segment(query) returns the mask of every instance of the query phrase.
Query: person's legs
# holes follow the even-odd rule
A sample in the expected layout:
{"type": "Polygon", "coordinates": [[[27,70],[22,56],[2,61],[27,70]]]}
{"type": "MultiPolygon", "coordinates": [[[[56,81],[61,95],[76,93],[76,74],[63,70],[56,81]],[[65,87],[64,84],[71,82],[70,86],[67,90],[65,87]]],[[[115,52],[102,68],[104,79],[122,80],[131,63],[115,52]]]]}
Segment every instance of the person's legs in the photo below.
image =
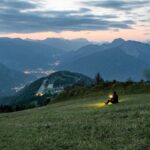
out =
{"type": "Polygon", "coordinates": [[[107,102],[105,102],[106,105],[110,103],[108,102],[111,102],[110,98],[107,102]]]}

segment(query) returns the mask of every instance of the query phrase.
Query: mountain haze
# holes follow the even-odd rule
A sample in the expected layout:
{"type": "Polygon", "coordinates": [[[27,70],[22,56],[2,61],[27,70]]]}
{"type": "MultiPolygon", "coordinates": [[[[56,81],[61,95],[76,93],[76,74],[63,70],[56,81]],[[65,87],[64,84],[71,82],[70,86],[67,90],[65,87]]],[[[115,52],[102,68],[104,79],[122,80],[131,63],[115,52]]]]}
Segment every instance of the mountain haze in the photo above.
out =
{"type": "Polygon", "coordinates": [[[71,56],[71,59],[67,62],[66,60],[60,67],[60,68],[67,69],[73,71],[80,72],[93,77],[98,71],[102,74],[105,79],[112,80],[114,79],[119,80],[126,80],[129,78],[136,80],[143,78],[143,72],[146,68],[150,68],[150,45],[143,43],[135,41],[126,41],[122,39],[116,39],[111,43],[100,45],[88,45],[84,47],[83,47],[71,56]]]}
{"type": "Polygon", "coordinates": [[[85,39],[79,39],[69,40],[61,38],[47,38],[47,39],[39,41],[37,41],[45,44],[46,44],[50,46],[55,47],[59,49],[63,49],[65,51],[71,51],[78,50],[80,48],[89,44],[90,44],[92,43],[85,39]]]}
{"type": "Polygon", "coordinates": [[[84,73],[85,74],[92,77],[98,72],[100,72],[106,80],[110,80],[114,79],[119,80],[125,80],[130,77],[136,80],[143,78],[142,74],[144,70],[150,68],[150,45],[145,43],[130,40],[126,41],[120,38],[115,40],[110,43],[105,43],[100,45],[91,43],[85,39],[67,40],[59,38],[51,38],[44,40],[37,41],[35,40],[9,39],[11,38],[0,38],[0,63],[2,63],[10,68],[23,71],[28,69],[32,71],[37,69],[46,70],[57,70],[55,71],[63,70],[67,70],[84,73]],[[79,47],[79,49],[75,48],[79,47]]]}
{"type": "Polygon", "coordinates": [[[52,64],[59,59],[64,52],[63,51],[53,47],[40,43],[39,43],[32,41],[28,41],[20,39],[1,38],[0,39],[0,62],[13,69],[22,70],[29,69],[46,68],[50,68],[50,66],[48,65],[52,64]]]}

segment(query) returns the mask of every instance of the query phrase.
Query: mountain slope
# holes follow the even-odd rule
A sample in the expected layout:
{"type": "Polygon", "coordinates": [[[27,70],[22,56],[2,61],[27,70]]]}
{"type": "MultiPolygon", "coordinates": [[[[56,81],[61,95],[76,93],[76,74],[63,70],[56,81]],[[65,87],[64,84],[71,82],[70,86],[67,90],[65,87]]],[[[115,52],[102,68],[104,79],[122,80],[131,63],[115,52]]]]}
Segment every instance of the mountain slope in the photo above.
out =
{"type": "Polygon", "coordinates": [[[39,79],[35,81],[29,85],[27,85],[24,89],[19,92],[14,96],[9,98],[2,99],[0,102],[0,103],[7,104],[29,104],[35,102],[36,102],[39,100],[39,96],[46,94],[47,94],[51,95],[51,91],[58,90],[62,90],[67,87],[79,84],[83,84],[88,85],[93,83],[93,80],[90,78],[84,75],[77,73],[75,73],[67,71],[58,71],[46,77],[39,79]]]}
{"type": "Polygon", "coordinates": [[[49,65],[57,61],[61,56],[64,52],[63,50],[60,50],[56,48],[39,43],[33,41],[29,41],[18,39],[0,38],[0,62],[11,68],[19,70],[31,69],[44,68],[50,68],[50,66],[49,65]]]}
{"type": "Polygon", "coordinates": [[[148,44],[143,43],[135,41],[127,41],[122,45],[120,47],[121,49],[128,54],[137,58],[143,61],[144,61],[149,64],[150,67],[150,58],[149,60],[150,56],[150,45],[148,44]]]}
{"type": "Polygon", "coordinates": [[[65,65],[65,69],[66,69],[83,73],[88,75],[93,76],[98,72],[100,72],[105,79],[113,80],[114,79],[121,80],[125,80],[130,77],[136,80],[141,78],[142,77],[143,69],[148,67],[149,66],[142,61],[134,57],[127,54],[119,48],[113,48],[104,51],[95,53],[91,55],[84,57],[81,58],[74,61],[66,66],[65,65]]]}
{"type": "Polygon", "coordinates": [[[36,79],[33,76],[27,75],[23,73],[18,71],[12,70],[8,68],[2,64],[0,64],[0,94],[1,98],[3,96],[7,96],[11,94],[15,93],[15,89],[13,88],[18,87],[19,89],[19,87],[24,85],[24,84],[28,83],[34,79],[36,79]]]}
{"type": "Polygon", "coordinates": [[[70,55],[70,58],[65,60],[58,68],[68,69],[68,70],[80,72],[86,74],[90,76],[94,76],[97,72],[100,72],[103,76],[106,79],[111,80],[109,79],[125,80],[130,77],[134,79],[134,80],[138,80],[142,78],[143,73],[144,69],[149,68],[150,68],[150,45],[143,43],[135,41],[126,41],[122,39],[116,39],[111,43],[100,45],[90,45],[83,47],[79,50],[70,55]]]}

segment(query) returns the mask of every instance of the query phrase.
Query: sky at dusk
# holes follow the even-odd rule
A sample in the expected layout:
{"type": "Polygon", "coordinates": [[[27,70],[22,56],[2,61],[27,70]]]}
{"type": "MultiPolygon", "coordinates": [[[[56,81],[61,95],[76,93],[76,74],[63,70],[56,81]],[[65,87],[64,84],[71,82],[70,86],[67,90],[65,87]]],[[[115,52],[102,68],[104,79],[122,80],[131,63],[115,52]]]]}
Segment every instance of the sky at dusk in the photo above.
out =
{"type": "Polygon", "coordinates": [[[86,38],[91,41],[109,41],[119,37],[126,39],[140,40],[142,41],[146,40],[150,40],[150,0],[0,0],[0,37],[4,37],[19,38],[44,39],[50,37],[54,37],[70,39],[79,38],[86,38]]]}

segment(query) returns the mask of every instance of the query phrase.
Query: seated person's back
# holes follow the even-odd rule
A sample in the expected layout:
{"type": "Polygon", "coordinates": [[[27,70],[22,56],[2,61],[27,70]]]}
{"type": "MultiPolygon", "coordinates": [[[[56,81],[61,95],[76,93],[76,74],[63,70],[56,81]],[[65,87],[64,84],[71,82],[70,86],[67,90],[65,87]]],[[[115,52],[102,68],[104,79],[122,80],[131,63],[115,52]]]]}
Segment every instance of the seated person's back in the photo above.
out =
{"type": "Polygon", "coordinates": [[[113,93],[112,103],[118,103],[118,96],[116,92],[113,93]]]}

